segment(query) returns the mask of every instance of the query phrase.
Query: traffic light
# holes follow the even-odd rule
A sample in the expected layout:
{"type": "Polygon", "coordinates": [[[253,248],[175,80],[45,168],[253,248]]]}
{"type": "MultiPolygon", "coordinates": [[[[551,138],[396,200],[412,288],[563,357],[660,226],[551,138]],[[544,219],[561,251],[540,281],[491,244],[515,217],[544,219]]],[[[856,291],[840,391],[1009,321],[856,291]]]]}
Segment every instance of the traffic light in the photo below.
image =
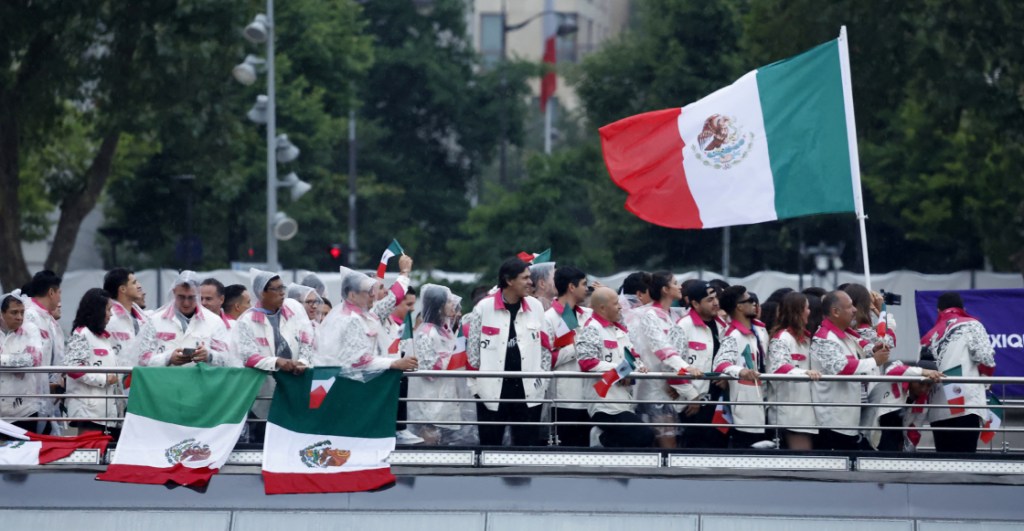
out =
{"type": "Polygon", "coordinates": [[[340,261],[343,253],[343,245],[337,243],[331,245],[328,250],[328,254],[334,262],[340,261]]]}

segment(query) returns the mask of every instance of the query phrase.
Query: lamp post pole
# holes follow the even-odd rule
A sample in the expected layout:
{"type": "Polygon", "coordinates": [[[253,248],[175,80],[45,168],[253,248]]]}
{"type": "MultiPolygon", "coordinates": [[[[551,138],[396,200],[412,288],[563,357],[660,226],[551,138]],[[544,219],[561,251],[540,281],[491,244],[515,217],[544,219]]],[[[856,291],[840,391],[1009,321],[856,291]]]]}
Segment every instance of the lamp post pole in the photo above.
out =
{"type": "Polygon", "coordinates": [[[274,35],[275,30],[274,25],[273,0],[267,0],[266,13],[268,22],[266,48],[267,104],[266,138],[267,148],[267,188],[266,227],[267,267],[273,270],[278,270],[278,243],[273,231],[274,216],[277,210],[277,179],[276,156],[276,105],[275,82],[274,35]]]}
{"type": "Polygon", "coordinates": [[[507,21],[506,1],[502,0],[501,7],[501,37],[500,56],[499,61],[501,70],[500,85],[499,90],[502,106],[500,117],[500,125],[501,133],[499,163],[499,183],[504,187],[507,183],[507,158],[508,116],[507,74],[506,70],[507,54],[507,34],[510,30],[507,21]]]}
{"type": "Polygon", "coordinates": [[[349,190],[349,196],[348,201],[349,211],[348,215],[349,235],[348,263],[350,268],[354,268],[357,262],[358,245],[357,244],[357,218],[356,175],[357,171],[356,116],[354,108],[350,108],[349,115],[349,127],[348,131],[349,137],[349,162],[348,166],[349,172],[348,180],[349,190]]]}

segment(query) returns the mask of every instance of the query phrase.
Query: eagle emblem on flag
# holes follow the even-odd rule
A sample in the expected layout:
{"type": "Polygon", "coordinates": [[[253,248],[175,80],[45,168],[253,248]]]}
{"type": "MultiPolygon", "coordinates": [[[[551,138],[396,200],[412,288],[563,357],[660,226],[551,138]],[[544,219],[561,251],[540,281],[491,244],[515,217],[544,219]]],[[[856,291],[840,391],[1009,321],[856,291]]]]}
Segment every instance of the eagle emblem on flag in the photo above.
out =
{"type": "Polygon", "coordinates": [[[706,119],[695,144],[691,144],[691,150],[695,157],[705,165],[718,169],[728,169],[740,163],[749,153],[753,146],[754,133],[744,133],[735,117],[728,116],[721,114],[713,114],[706,119]]]}
{"type": "Polygon", "coordinates": [[[201,462],[209,459],[211,455],[211,450],[208,444],[204,444],[193,438],[188,438],[168,448],[165,452],[165,457],[170,465],[187,462],[201,462]]]}
{"type": "Polygon", "coordinates": [[[15,449],[20,447],[24,445],[26,441],[0,441],[0,449],[15,449]]]}
{"type": "Polygon", "coordinates": [[[341,449],[331,448],[331,443],[329,439],[312,444],[299,452],[301,461],[307,468],[318,468],[339,467],[346,463],[351,455],[350,451],[341,449]]]}

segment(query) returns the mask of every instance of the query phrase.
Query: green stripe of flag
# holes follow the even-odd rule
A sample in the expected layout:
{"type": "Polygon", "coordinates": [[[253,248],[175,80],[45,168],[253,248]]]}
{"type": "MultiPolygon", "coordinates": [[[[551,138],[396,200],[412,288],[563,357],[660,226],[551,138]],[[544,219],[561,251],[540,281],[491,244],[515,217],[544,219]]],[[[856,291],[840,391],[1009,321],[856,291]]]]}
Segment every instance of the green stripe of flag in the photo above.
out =
{"type": "Polygon", "coordinates": [[[277,385],[267,420],[288,430],[301,433],[366,438],[381,438],[394,437],[397,414],[398,394],[401,372],[389,370],[367,382],[360,382],[338,376],[321,405],[316,409],[309,409],[310,394],[314,371],[307,370],[301,375],[279,372],[274,374],[277,385]]]}
{"type": "Polygon", "coordinates": [[[775,207],[779,219],[822,213],[855,211],[855,207],[838,40],[833,40],[801,54],[758,69],[757,80],[775,188],[775,207]]]}
{"type": "Polygon", "coordinates": [[[249,368],[235,368],[213,367],[201,363],[191,367],[138,367],[133,370],[131,388],[127,409],[131,413],[163,422],[200,428],[210,428],[225,424],[240,422],[244,420],[266,376],[263,372],[249,368]]]}
{"type": "Polygon", "coordinates": [[[750,369],[754,369],[755,367],[750,346],[748,343],[745,347],[741,355],[747,368],[750,369]]]}

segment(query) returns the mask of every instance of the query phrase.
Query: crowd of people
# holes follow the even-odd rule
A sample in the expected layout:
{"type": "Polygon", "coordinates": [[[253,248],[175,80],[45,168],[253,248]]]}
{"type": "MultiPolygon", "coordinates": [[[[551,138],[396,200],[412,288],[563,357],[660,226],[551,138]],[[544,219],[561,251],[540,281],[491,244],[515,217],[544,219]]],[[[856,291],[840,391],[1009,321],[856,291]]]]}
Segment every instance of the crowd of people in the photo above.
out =
{"type": "MultiPolygon", "coordinates": [[[[984,384],[943,384],[944,376],[991,376],[996,362],[984,326],[966,312],[957,292],[939,297],[937,325],[921,339],[921,358],[914,363],[889,359],[898,329],[881,296],[856,283],[828,292],[819,288],[775,290],[764,302],[743,286],[695,279],[680,283],[670,271],[630,273],[617,292],[594,281],[576,267],[511,258],[500,265],[494,286],[479,286],[465,315],[461,298],[441,284],[410,285],[413,258],[401,254],[397,280],[387,287],[382,278],[343,268],[336,305],[315,273],[287,286],[277,272],[252,269],[248,285],[229,285],[182,270],[172,285],[168,304],[148,311],[145,292],[132,271],[119,267],[106,273],[102,287],[89,289],[78,303],[70,336],[60,328],[61,278],[50,271],[38,272],[23,289],[0,296],[0,367],[186,366],[197,363],[300,373],[313,366],[338,366],[347,377],[366,380],[386,370],[436,370],[503,371],[503,377],[403,377],[396,435],[399,444],[642,447],[673,448],[764,448],[903,451],[917,447],[923,426],[932,426],[937,451],[974,452],[988,411],[984,384]],[[595,379],[538,377],[546,371],[620,375],[599,390],[595,379]],[[910,382],[862,382],[821,378],[828,375],[907,376],[920,378],[910,382]],[[672,373],[672,378],[635,378],[633,373],[672,373]],[[794,375],[792,380],[762,380],[764,374],[794,375]],[[541,421],[558,421],[554,430],[541,421]]],[[[65,374],[0,372],[0,417],[36,433],[57,433],[66,428],[117,433],[130,381],[127,375],[72,371],[65,374]]],[[[261,442],[263,422],[251,422],[245,439],[261,442]]],[[[265,420],[270,402],[258,399],[250,415],[265,420]]],[[[274,380],[267,377],[261,397],[272,393],[274,380]]]]}

